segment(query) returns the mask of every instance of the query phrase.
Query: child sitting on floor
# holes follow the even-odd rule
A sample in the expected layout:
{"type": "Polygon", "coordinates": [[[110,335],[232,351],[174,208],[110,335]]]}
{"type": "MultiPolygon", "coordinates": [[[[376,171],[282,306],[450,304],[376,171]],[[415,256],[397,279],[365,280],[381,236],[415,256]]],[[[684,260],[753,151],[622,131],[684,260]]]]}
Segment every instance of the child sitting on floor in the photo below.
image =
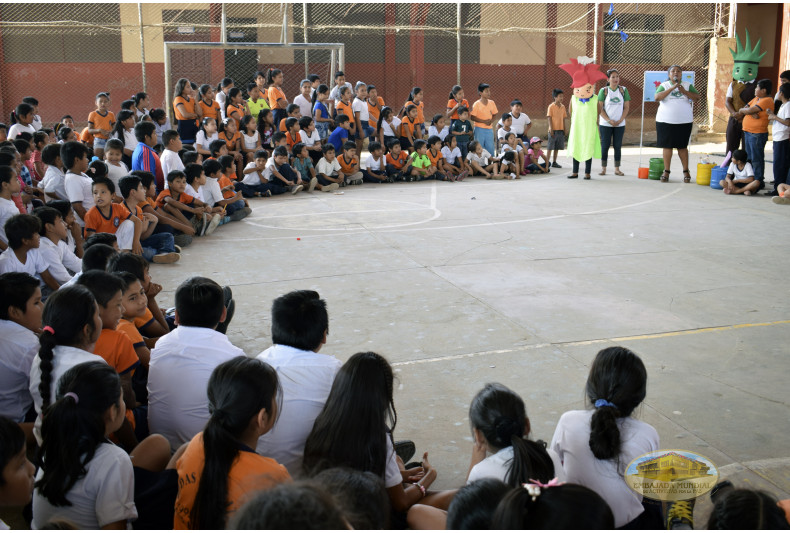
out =
{"type": "Polygon", "coordinates": [[[49,272],[49,266],[39,251],[41,222],[36,216],[25,214],[17,214],[7,220],[4,226],[5,233],[8,240],[8,249],[0,255],[0,274],[8,272],[23,272],[36,277],[52,290],[57,291],[60,285],[49,272]]]}
{"type": "Polygon", "coordinates": [[[732,155],[732,161],[729,166],[726,177],[720,183],[725,194],[743,194],[747,196],[752,195],[759,187],[759,182],[755,184],[755,178],[754,171],[751,164],[747,159],[747,154],[745,150],[736,150],[732,155]]]}

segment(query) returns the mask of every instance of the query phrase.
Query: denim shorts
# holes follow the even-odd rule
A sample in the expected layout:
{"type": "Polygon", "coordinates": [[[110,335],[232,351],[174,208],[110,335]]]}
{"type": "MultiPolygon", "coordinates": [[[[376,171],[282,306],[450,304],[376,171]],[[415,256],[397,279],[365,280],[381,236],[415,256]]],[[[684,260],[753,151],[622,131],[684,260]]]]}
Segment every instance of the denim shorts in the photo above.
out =
{"type": "Polygon", "coordinates": [[[367,124],[361,124],[362,131],[356,132],[356,139],[363,139],[367,137],[371,137],[375,133],[375,129],[367,124]]]}
{"type": "Polygon", "coordinates": [[[94,150],[97,149],[104,149],[106,145],[107,141],[107,139],[99,138],[94,136],[94,140],[93,144],[94,150]]]}

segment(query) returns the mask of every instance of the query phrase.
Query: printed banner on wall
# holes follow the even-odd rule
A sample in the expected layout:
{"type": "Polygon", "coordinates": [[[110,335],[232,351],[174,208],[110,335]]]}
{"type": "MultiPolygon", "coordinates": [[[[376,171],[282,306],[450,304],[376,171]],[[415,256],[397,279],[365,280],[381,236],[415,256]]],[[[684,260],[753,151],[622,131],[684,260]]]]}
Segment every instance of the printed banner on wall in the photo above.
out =
{"type": "MultiPolygon", "coordinates": [[[[644,71],[643,94],[643,102],[655,102],[655,88],[668,79],[668,75],[667,71],[644,71]]],[[[682,74],[682,81],[693,84],[695,79],[695,71],[684,71],[682,74]]]]}

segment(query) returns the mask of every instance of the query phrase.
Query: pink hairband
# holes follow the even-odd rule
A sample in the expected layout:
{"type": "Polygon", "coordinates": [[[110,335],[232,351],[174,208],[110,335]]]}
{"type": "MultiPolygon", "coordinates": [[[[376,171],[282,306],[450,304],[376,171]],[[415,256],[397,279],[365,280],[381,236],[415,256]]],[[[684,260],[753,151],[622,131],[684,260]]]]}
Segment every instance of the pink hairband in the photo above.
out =
{"type": "Polygon", "coordinates": [[[50,326],[46,326],[41,330],[44,332],[46,332],[52,335],[56,334],[55,333],[54,329],[50,326]]]}
{"type": "Polygon", "coordinates": [[[77,394],[73,392],[69,392],[65,394],[64,393],[64,398],[66,397],[70,397],[75,401],[75,405],[79,403],[79,399],[77,394]]]}

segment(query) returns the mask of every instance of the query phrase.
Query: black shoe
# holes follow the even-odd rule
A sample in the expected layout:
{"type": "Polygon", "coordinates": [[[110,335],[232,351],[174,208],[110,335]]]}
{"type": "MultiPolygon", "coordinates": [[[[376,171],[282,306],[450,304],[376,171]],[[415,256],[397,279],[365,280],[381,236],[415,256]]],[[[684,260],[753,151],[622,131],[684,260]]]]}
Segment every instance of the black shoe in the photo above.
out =
{"type": "Polygon", "coordinates": [[[578,178],[578,174],[572,174],[567,176],[568,179],[576,179],[578,178]]]}
{"type": "Polygon", "coordinates": [[[414,455],[416,451],[416,447],[413,441],[407,440],[403,440],[401,441],[396,441],[394,445],[394,450],[398,457],[400,457],[404,464],[405,465],[414,455]]]}
{"type": "Polygon", "coordinates": [[[562,168],[561,164],[560,166],[556,161],[551,164],[552,169],[553,168],[562,168]]]}
{"type": "Polygon", "coordinates": [[[220,322],[215,329],[218,332],[225,334],[235,312],[235,300],[231,299],[229,303],[226,308],[226,317],[224,322],[220,322]]]}
{"type": "Polygon", "coordinates": [[[779,195],[777,191],[775,190],[773,191],[766,192],[765,191],[764,196],[772,197],[775,197],[779,195]]]}

